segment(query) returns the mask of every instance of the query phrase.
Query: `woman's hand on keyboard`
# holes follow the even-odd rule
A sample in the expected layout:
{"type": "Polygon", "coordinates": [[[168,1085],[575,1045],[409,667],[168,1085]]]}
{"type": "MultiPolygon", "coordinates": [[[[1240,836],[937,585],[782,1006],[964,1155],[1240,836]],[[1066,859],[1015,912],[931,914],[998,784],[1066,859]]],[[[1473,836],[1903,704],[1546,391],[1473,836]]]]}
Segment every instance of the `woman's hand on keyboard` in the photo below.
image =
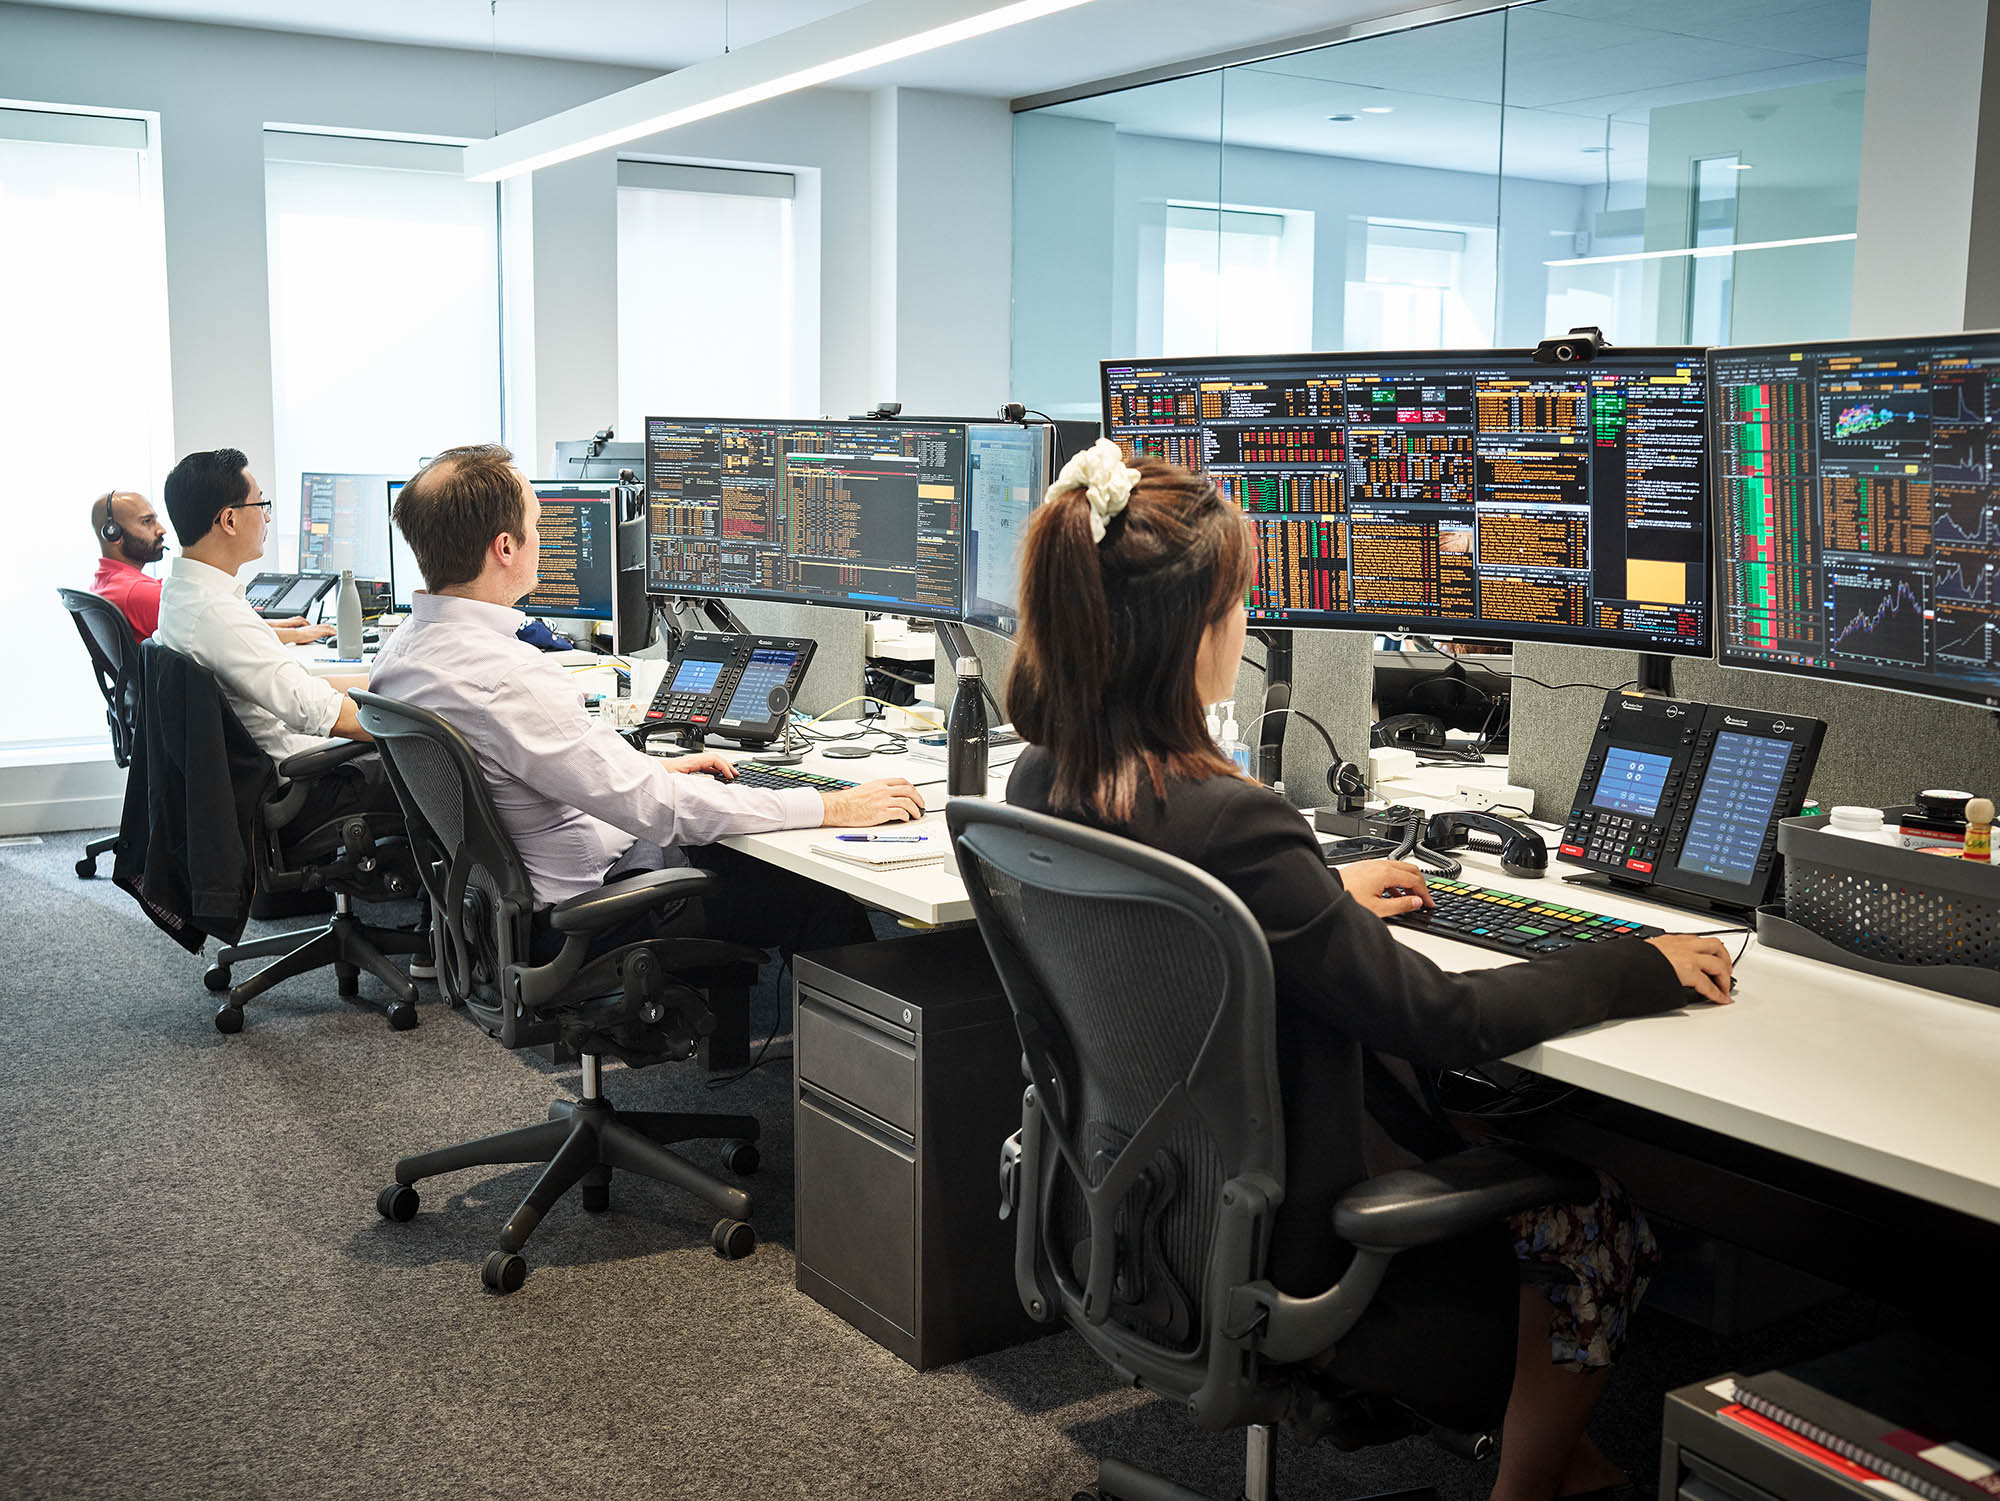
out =
{"type": "Polygon", "coordinates": [[[1396,860],[1373,860],[1350,863],[1337,868],[1339,876],[1348,893],[1366,909],[1382,917],[1400,915],[1434,907],[1422,872],[1414,863],[1396,860]]]}
{"type": "Polygon", "coordinates": [[[923,795],[906,778],[894,777],[862,783],[851,788],[821,793],[825,808],[822,827],[861,827],[914,820],[924,813],[923,795]]]}
{"type": "Polygon", "coordinates": [[[716,752],[704,751],[681,756],[661,758],[661,765],[670,772],[710,774],[726,782],[735,780],[737,773],[728,758],[716,752]]]}

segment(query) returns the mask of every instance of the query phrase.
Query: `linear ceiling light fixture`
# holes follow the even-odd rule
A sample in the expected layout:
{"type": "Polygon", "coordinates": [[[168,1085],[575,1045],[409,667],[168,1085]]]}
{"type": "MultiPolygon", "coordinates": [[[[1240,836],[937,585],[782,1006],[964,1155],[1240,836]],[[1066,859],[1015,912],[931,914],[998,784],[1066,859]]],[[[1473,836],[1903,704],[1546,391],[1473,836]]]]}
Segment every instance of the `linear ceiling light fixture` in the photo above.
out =
{"type": "Polygon", "coordinates": [[[863,4],[473,144],[465,150],[465,175],[472,181],[497,181],[612,148],[644,137],[1085,4],[1087,0],[870,0],[863,4]]]}
{"type": "Polygon", "coordinates": [[[1543,264],[1549,267],[1570,267],[1679,258],[1709,258],[1747,252],[1821,244],[1856,241],[1857,233],[1836,234],[1737,244],[1635,252],[1545,260],[1543,264]]]}

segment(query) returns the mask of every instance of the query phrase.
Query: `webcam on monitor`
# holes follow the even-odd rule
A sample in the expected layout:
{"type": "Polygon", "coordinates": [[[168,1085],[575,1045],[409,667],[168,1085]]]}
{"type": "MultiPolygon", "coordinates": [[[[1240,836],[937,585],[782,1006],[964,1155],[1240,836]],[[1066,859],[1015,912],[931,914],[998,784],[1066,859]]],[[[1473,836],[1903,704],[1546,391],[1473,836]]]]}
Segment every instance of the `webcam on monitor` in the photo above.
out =
{"type": "Polygon", "coordinates": [[[1610,343],[1598,326],[1574,327],[1565,335],[1551,337],[1540,342],[1532,353],[1536,362],[1552,364],[1571,364],[1593,362],[1600,352],[1610,347],[1610,343]]]}

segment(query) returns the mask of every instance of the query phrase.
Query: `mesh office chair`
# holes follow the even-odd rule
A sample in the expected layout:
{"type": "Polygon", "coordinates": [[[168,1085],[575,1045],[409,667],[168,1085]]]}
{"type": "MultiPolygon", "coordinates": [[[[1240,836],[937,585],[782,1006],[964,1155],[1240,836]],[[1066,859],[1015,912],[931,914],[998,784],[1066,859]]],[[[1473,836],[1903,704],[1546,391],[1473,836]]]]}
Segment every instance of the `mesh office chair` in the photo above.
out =
{"type": "Polygon", "coordinates": [[[359,718],[380,747],[402,806],[433,911],[436,960],[441,985],[482,1027],[509,1049],[563,1043],[582,1054],[581,1100],[554,1102],[548,1121],[402,1159],[377,1200],[379,1213],[406,1221],[419,1209],[416,1182],[477,1164],[548,1163],[481,1268],[486,1289],[503,1295],[519,1288],[528,1270],[519,1250],[554,1203],[579,1182],[586,1211],[606,1210],[612,1170],[620,1169],[683,1188],[721,1212],[710,1239],[717,1254],[733,1260],[754,1250],[750,1196],[668,1149],[675,1142],[723,1137],[728,1169],[746,1176],[758,1167],[759,1121],[745,1114],[619,1111],[602,1094],[601,1056],[609,1053],[633,1067],[690,1057],[716,1022],[703,989],[748,987],[763,956],[754,948],[708,939],[648,939],[593,953],[596,939],[650,912],[717,887],[714,875],[690,868],[635,876],[556,904],[545,920],[564,945],[549,963],[531,963],[536,928],[534,895],[524,867],[496,812],[472,748],[450,724],[431,712],[366,692],[355,692],[359,718]]]}
{"type": "MultiPolygon", "coordinates": [[[[98,687],[106,700],[106,712],[115,764],[122,770],[129,766],[138,732],[140,687],[139,644],[126,617],[112,602],[92,592],[58,587],[59,601],[72,617],[89,658],[98,687]]],[[[116,848],[117,834],[89,842],[74,869],[81,879],[95,878],[97,857],[116,848]]]]}
{"type": "MultiPolygon", "coordinates": [[[[171,860],[190,862],[193,842],[224,833],[244,841],[248,858],[230,867],[247,875],[247,888],[226,922],[197,922],[190,947],[199,951],[201,932],[226,938],[240,937],[253,893],[258,901],[295,894],[331,894],[335,909],[326,924],[221,947],[203,977],[208,991],[222,994],[213,1024],[226,1035],[242,1031],[245,1005],[282,981],[331,964],[340,996],[359,1000],[359,973],[366,968],[388,988],[388,998],[366,1002],[383,1010],[392,1028],[404,1031],[417,1025],[415,984],[388,956],[428,954],[427,934],[369,924],[354,911],[353,903],[399,901],[414,897],[420,888],[396,813],[353,813],[307,828],[300,824],[313,783],[369,750],[362,742],[334,741],[285,758],[270,775],[269,762],[239,724],[212,672],[153,639],[138,647],[146,715],[134,743],[135,765],[120,833],[119,872],[165,850],[171,860]],[[257,783],[234,784],[251,773],[200,753],[179,733],[165,733],[165,705],[178,696],[188,722],[202,714],[227,723],[232,742],[252,748],[243,765],[256,767],[257,783]],[[153,838],[159,811],[147,807],[146,780],[173,779],[185,808],[175,808],[176,826],[163,841],[153,838]],[[195,831],[188,823],[233,806],[242,820],[237,829],[195,831]],[[233,965],[265,957],[274,961],[232,988],[233,965]]],[[[203,900],[221,900],[210,872],[191,883],[203,887],[203,900]]]]}
{"type": "MultiPolygon", "coordinates": [[[[1175,1401],[1203,1428],[1249,1427],[1243,1496],[1266,1501],[1275,1494],[1275,1424],[1286,1422],[1308,1442],[1324,1434],[1345,1449],[1396,1438],[1429,1426],[1376,1394],[1338,1388],[1320,1365],[1362,1317],[1397,1252],[1459,1236],[1525,1207],[1592,1197],[1597,1186],[1587,1173],[1482,1149],[1359,1183],[1338,1202],[1335,1230],[1356,1252],[1338,1283],[1312,1298],[1282,1294],[1265,1277],[1265,1263],[1286,1182],[1270,956],[1258,924],[1234,893],[1196,867],[1142,845],[1059,819],[972,799],[952,799],[947,818],[976,916],[1017,1019],[1028,1077],[1021,1129],[1002,1149],[1003,1212],[1016,1216],[1016,1288],[1032,1316],[1066,1319],[1122,1377],[1175,1401]]],[[[1203,1501],[1195,1492],[1124,1462],[1102,1460],[1097,1490],[1108,1501],[1203,1501]]]]}

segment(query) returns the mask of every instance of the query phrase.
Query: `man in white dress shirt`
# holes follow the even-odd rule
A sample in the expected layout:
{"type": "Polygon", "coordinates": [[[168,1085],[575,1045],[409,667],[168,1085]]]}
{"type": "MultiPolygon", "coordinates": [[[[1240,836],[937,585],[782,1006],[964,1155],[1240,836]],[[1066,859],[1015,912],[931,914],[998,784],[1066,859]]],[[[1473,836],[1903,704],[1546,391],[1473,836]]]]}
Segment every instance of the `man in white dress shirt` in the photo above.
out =
{"type": "Polygon", "coordinates": [[[498,812],[527,869],[539,905],[553,904],[632,872],[694,862],[725,876],[726,896],[704,900],[706,931],[714,936],[790,949],[866,940],[872,935],[859,905],[821,885],[713,844],[729,835],[799,827],[858,827],[916,818],[924,810],[921,794],[904,778],[883,779],[838,792],[734,786],[728,760],[709,751],[664,760],[646,754],[585,713],[575,681],[515,634],[524,618],[514,604],[534,589],[538,576],[540,502],[504,447],[483,445],[446,450],[400,490],[393,515],[429,587],[414,595],[410,618],[380,650],[372,674],[371,690],[436,712],[467,737],[484,771],[498,812]]]}
{"type": "MultiPolygon", "coordinates": [[[[214,674],[239,721],[276,762],[336,737],[368,741],[346,688],[368,686],[367,674],[318,678],[306,670],[244,598],[235,573],[264,554],[271,509],[239,450],[223,449],[186,455],[168,476],[162,494],[182,550],[161,590],[156,641],[189,657],[214,674]]],[[[290,827],[305,833],[347,813],[398,810],[378,756],[370,753],[313,780],[306,804],[290,827]]]]}

